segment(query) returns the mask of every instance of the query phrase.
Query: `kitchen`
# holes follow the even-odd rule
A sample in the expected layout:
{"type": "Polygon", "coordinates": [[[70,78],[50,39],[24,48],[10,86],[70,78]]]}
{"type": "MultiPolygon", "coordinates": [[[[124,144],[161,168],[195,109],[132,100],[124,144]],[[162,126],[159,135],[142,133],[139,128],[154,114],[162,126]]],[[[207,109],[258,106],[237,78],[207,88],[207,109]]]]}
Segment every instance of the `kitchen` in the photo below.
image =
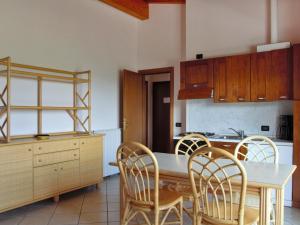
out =
{"type": "MultiPolygon", "coordinates": [[[[82,88],[77,89],[83,93],[77,99],[81,106],[73,105],[73,89],[64,85],[57,87],[44,85],[40,92],[48,91],[39,98],[26,99],[29,93],[35,96],[39,89],[27,83],[14,83],[11,90],[14,102],[16,94],[19,101],[17,105],[11,104],[11,136],[45,132],[63,132],[73,128],[73,121],[78,121],[78,128],[84,129],[73,114],[77,110],[90,110],[90,116],[81,118],[91,136],[79,136],[66,140],[65,148],[72,148],[72,159],[65,163],[60,160],[53,162],[39,162],[39,156],[55,153],[43,141],[30,142],[32,153],[38,161],[24,173],[31,174],[49,166],[54,170],[67,167],[76,169],[71,173],[66,174],[62,172],[36,183],[27,180],[26,196],[32,195],[24,201],[13,206],[5,206],[0,215],[0,225],[51,224],[61,225],[90,224],[120,224],[120,189],[119,176],[113,176],[102,179],[99,149],[103,150],[103,175],[109,162],[115,161],[116,147],[108,150],[108,145],[121,144],[120,125],[123,129],[121,86],[120,70],[127,69],[134,71],[143,71],[155,68],[168,68],[170,74],[170,89],[174,97],[166,100],[174,109],[170,118],[170,142],[181,133],[197,131],[215,133],[209,140],[218,147],[233,149],[240,140],[235,132],[229,129],[242,130],[246,136],[257,134],[272,138],[279,150],[279,162],[290,166],[299,165],[299,94],[299,48],[300,38],[298,17],[299,3],[293,0],[278,0],[278,13],[275,20],[271,20],[270,0],[239,1],[235,0],[221,1],[194,0],[156,1],[115,1],[109,0],[67,1],[4,0],[1,4],[0,9],[1,59],[11,55],[12,63],[30,65],[37,67],[58,68],[76,74],[91,71],[91,106],[86,107],[80,98],[84,99],[86,94],[82,88]],[[253,67],[260,64],[254,64],[258,45],[268,45],[272,42],[290,42],[292,46],[289,58],[275,55],[274,60],[282,61],[273,63],[273,67],[261,67],[278,70],[282,75],[289,70],[291,76],[275,82],[276,91],[270,95],[262,96],[266,91],[268,78],[257,75],[258,81],[254,80],[253,67]],[[207,89],[198,95],[187,93],[181,81],[184,75],[180,63],[194,61],[197,56],[201,58],[201,54],[204,59],[195,61],[205,63],[203,71],[208,71],[212,76],[203,78],[187,79],[187,86],[197,89],[205,82],[207,89]],[[287,132],[279,132],[284,126],[284,119],[280,119],[280,115],[294,115],[294,140],[277,140],[278,136],[287,132]],[[226,60],[235,65],[233,69],[247,75],[247,79],[241,81],[241,88],[232,89],[238,79],[227,76],[226,71],[226,60]],[[49,184],[54,178],[64,185],[64,181],[72,183],[58,191],[58,187],[49,195],[49,184]],[[115,130],[117,135],[108,140],[109,135],[101,136],[109,130],[115,130]],[[34,196],[36,190],[29,185],[37,185],[42,192],[41,196],[34,196]],[[35,105],[51,99],[52,105],[35,105]],[[215,68],[219,68],[219,80],[214,78],[215,68]],[[80,174],[76,179],[67,179],[70,174],[80,174]],[[52,111],[41,117],[39,111],[52,111]],[[91,152],[85,156],[82,152],[86,149],[91,152]],[[228,78],[227,86],[222,82],[228,78]],[[123,2],[129,2],[126,9],[123,2]],[[37,126],[37,121],[44,126],[37,126]],[[98,154],[92,153],[97,148],[98,154]],[[107,160],[108,152],[112,155],[107,160]],[[294,60],[293,66],[288,64],[294,60]],[[28,99],[30,107],[26,107],[28,99]],[[30,114],[30,110],[38,113],[30,114]],[[263,88],[258,91],[255,87],[263,88]],[[59,114],[60,109],[64,115],[59,114]]],[[[285,209],[284,224],[298,224],[300,197],[298,179],[299,173],[297,169],[285,188],[285,209]]],[[[87,78],[70,78],[69,74],[65,80],[80,81],[87,83],[87,78]]],[[[191,224],[191,220],[185,216],[184,224],[191,224]]],[[[266,56],[266,65],[273,62],[266,56]]],[[[28,165],[28,152],[24,159],[28,165]]],[[[139,125],[138,116],[134,124],[139,125]]],[[[14,196],[6,190],[7,196],[14,196]]],[[[278,51],[286,52],[287,47],[278,51]]],[[[0,130],[7,131],[4,125],[0,130]]],[[[279,182],[276,187],[285,184],[279,182]]],[[[40,71],[33,76],[44,73],[40,71]]],[[[8,96],[1,94],[4,99],[8,96]]]]}

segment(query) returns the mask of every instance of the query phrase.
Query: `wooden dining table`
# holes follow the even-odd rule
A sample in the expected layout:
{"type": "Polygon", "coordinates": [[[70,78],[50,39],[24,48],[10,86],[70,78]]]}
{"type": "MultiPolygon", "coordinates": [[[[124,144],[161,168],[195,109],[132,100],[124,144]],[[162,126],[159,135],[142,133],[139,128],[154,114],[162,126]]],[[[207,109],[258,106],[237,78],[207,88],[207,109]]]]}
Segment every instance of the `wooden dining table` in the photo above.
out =
{"type": "MultiPolygon", "coordinates": [[[[259,208],[260,214],[260,218],[259,225],[270,225],[270,213],[269,215],[271,204],[271,191],[275,189],[276,195],[275,222],[276,225],[284,225],[284,192],[285,186],[297,167],[294,165],[289,165],[279,164],[277,165],[269,163],[253,162],[240,161],[246,170],[248,179],[247,186],[247,193],[258,195],[260,198],[260,204],[259,208]]],[[[188,172],[188,157],[183,155],[179,155],[155,152],[154,154],[157,160],[159,168],[159,179],[164,181],[175,182],[185,185],[190,185],[190,182],[188,172]]],[[[123,208],[124,194],[122,180],[120,180],[120,215],[123,215],[123,208]]],[[[116,166],[115,162],[110,164],[116,166]]],[[[239,182],[235,182],[237,186],[239,182]]]]}

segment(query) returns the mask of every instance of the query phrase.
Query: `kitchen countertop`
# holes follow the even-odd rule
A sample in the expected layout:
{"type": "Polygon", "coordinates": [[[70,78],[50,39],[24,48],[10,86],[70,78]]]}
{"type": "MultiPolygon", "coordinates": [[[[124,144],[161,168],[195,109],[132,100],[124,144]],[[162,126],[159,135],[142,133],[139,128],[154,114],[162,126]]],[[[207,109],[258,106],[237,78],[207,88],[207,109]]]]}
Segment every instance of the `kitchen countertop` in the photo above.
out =
{"type": "MultiPolygon", "coordinates": [[[[211,137],[208,137],[209,141],[214,142],[225,142],[234,143],[238,143],[242,140],[240,139],[226,139],[219,137],[224,135],[215,135],[211,137]]],[[[291,141],[283,140],[275,138],[270,138],[276,145],[281,146],[293,146],[293,142],[291,141]]],[[[182,138],[183,137],[178,136],[174,136],[174,138],[172,139],[178,140],[182,138]]]]}

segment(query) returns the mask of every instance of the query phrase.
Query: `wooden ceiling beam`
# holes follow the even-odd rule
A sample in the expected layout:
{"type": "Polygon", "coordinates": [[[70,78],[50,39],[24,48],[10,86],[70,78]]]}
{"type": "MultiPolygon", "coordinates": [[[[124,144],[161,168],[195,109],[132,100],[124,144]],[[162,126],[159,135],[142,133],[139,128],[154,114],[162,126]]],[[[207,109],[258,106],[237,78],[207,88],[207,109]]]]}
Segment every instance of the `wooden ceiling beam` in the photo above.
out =
{"type": "Polygon", "coordinates": [[[122,11],[126,13],[142,20],[145,20],[149,18],[149,3],[145,0],[99,0],[109,5],[122,11]]]}
{"type": "Polygon", "coordinates": [[[147,3],[154,4],[185,4],[186,2],[186,0],[146,0],[149,2],[147,3]]]}

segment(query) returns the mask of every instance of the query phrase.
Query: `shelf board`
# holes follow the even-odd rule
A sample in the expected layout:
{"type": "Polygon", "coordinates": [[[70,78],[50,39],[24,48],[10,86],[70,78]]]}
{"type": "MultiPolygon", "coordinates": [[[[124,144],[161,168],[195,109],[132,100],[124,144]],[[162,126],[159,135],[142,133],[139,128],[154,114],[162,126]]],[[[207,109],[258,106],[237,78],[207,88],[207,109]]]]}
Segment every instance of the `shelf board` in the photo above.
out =
{"type": "Polygon", "coordinates": [[[9,107],[13,110],[88,110],[88,107],[71,107],[55,106],[19,106],[13,105],[9,107]]]}

